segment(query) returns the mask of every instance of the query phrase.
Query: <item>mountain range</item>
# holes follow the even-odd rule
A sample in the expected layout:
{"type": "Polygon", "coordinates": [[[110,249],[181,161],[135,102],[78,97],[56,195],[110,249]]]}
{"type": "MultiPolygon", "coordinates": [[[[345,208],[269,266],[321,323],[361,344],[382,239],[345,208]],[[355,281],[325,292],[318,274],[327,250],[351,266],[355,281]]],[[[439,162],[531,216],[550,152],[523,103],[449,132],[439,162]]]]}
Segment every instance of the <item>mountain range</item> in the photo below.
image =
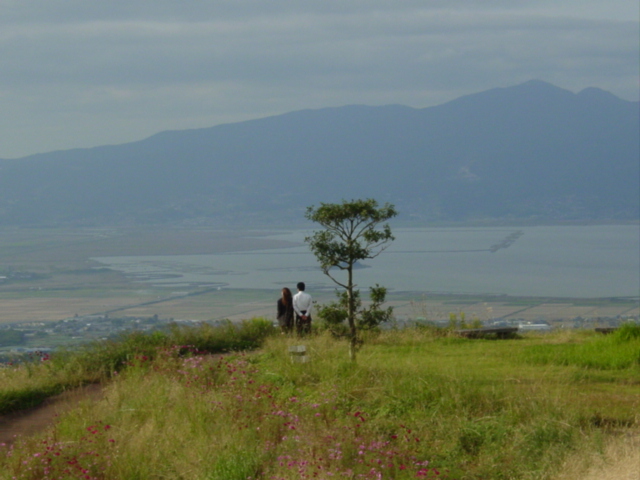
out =
{"type": "Polygon", "coordinates": [[[439,222],[515,221],[536,222],[591,221],[636,221],[640,216],[640,150],[639,103],[623,100],[599,88],[589,88],[575,93],[535,79],[521,85],[494,89],[462,97],[441,105],[420,109],[403,106],[350,106],[298,111],[265,118],[198,129],[162,132],[140,141],[125,144],[50,152],[21,158],[0,160],[0,226],[18,225],[41,226],[64,225],[81,226],[159,224],[239,226],[299,224],[308,205],[367,197],[394,204],[404,220],[426,223],[439,222]]]}

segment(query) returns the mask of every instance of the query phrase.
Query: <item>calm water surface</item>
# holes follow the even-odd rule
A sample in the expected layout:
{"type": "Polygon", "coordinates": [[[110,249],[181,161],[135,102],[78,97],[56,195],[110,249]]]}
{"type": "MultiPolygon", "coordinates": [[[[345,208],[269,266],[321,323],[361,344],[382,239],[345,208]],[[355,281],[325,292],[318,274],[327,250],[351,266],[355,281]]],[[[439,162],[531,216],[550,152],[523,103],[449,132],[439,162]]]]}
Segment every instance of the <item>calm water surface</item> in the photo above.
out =
{"type": "MultiPolygon", "coordinates": [[[[356,281],[363,290],[377,282],[393,291],[421,291],[425,292],[501,294],[527,296],[581,297],[638,296],[640,292],[640,226],[607,226],[555,227],[439,228],[418,228],[394,229],[395,241],[377,258],[365,261],[356,274],[356,281]]],[[[222,288],[277,289],[286,286],[292,287],[301,279],[314,289],[334,288],[334,284],[319,270],[316,260],[305,245],[295,247],[210,255],[103,257],[94,259],[143,282],[174,287],[193,285],[217,285],[222,288]]],[[[272,237],[301,243],[311,231],[290,231],[272,237]]]]}

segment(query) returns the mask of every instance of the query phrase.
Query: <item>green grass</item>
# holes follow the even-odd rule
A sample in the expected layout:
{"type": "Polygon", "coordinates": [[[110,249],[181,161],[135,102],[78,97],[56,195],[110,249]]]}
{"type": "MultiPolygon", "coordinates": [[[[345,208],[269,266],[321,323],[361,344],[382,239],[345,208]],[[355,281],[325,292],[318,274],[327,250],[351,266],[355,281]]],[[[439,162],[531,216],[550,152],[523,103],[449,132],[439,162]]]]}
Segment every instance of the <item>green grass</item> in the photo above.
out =
{"type": "MultiPolygon", "coordinates": [[[[450,337],[430,328],[369,334],[358,354],[357,364],[348,361],[347,344],[322,334],[301,339],[274,334],[266,321],[254,321],[241,326],[182,328],[163,334],[129,336],[118,342],[99,345],[43,366],[31,366],[30,388],[51,378],[80,380],[101,379],[105,386],[105,397],[101,402],[84,404],[61,419],[53,430],[17,443],[0,456],[0,479],[82,478],[117,479],[293,479],[314,478],[389,479],[442,478],[471,479],[552,479],[566,459],[581,451],[586,462],[598,456],[605,438],[636,433],[640,427],[640,365],[638,361],[640,338],[632,326],[608,336],[582,332],[565,332],[496,341],[450,337]],[[309,362],[301,363],[291,361],[289,346],[306,345],[309,362]],[[259,347],[251,353],[238,352],[259,347]]],[[[13,370],[13,375],[29,376],[26,366],[13,370]]]]}
{"type": "Polygon", "coordinates": [[[275,331],[271,322],[261,319],[255,319],[238,325],[229,322],[222,326],[214,327],[208,324],[203,324],[197,327],[182,327],[174,325],[169,332],[158,331],[151,334],[136,332],[127,333],[117,340],[90,343],[73,349],[61,350],[43,362],[36,361],[21,364],[16,368],[0,368],[0,415],[37,405],[49,396],[89,383],[107,382],[120,371],[126,368],[133,359],[140,358],[154,359],[161,350],[178,346],[186,351],[194,352],[223,353],[254,349],[260,346],[265,337],[275,331]]]}
{"type": "Polygon", "coordinates": [[[525,350],[525,357],[528,362],[544,365],[548,364],[565,365],[573,365],[589,369],[614,370],[621,370],[640,366],[640,325],[626,324],[611,334],[607,335],[600,335],[594,334],[578,343],[564,343],[552,345],[548,344],[531,346],[525,350]]]}

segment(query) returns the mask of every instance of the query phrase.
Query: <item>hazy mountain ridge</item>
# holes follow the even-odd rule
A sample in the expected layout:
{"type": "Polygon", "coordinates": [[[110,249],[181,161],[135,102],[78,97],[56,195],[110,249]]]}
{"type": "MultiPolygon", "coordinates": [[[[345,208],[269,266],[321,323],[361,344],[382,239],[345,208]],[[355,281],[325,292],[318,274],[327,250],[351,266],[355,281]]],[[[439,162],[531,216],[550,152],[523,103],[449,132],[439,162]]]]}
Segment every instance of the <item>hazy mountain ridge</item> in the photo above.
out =
{"type": "Polygon", "coordinates": [[[207,223],[224,224],[270,223],[300,220],[307,204],[366,196],[394,203],[404,216],[429,221],[471,220],[484,218],[551,221],[566,220],[636,220],[640,215],[640,168],[638,102],[627,102],[597,88],[588,88],[576,94],[540,81],[531,81],[521,85],[472,94],[438,106],[420,109],[396,105],[379,107],[351,106],[291,112],[282,115],[201,129],[162,132],[140,141],[121,145],[59,151],[12,160],[0,160],[0,225],[39,224],[207,223]]]}

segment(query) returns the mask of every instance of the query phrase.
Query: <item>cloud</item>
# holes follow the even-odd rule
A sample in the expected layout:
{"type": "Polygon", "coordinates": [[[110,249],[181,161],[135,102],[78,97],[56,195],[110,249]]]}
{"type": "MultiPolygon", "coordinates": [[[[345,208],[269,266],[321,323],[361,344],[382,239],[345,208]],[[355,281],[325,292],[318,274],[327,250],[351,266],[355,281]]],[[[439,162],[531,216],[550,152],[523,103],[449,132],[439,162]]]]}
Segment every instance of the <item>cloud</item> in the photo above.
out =
{"type": "Polygon", "coordinates": [[[367,0],[341,1],[222,1],[195,4],[165,0],[126,2],[0,0],[0,107],[5,114],[0,127],[0,156],[16,156],[36,151],[134,140],[161,130],[203,126],[301,109],[355,103],[380,104],[399,103],[420,107],[441,103],[464,94],[539,78],[573,90],[597,85],[627,99],[638,99],[638,20],[629,18],[630,1],[612,0],[605,10],[598,1],[583,0],[514,2],[500,0],[395,2],[367,0]]]}

